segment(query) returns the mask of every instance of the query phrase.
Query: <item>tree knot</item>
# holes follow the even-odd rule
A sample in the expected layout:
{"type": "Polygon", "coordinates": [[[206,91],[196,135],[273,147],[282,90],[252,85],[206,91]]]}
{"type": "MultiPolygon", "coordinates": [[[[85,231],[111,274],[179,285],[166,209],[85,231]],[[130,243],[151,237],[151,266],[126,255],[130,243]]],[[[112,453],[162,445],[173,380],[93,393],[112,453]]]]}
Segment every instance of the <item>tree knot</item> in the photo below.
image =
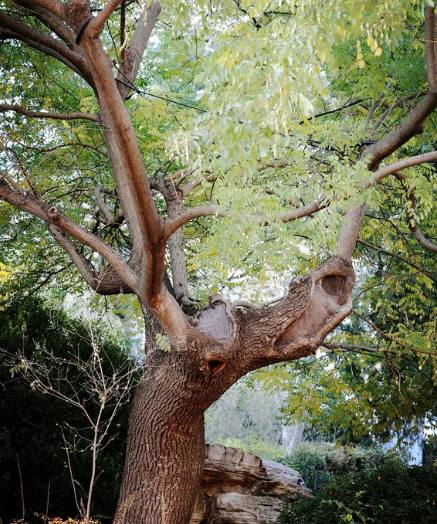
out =
{"type": "Polygon", "coordinates": [[[49,218],[53,220],[55,220],[59,218],[60,217],[60,213],[58,209],[58,208],[54,207],[50,207],[47,212],[49,218]]]}

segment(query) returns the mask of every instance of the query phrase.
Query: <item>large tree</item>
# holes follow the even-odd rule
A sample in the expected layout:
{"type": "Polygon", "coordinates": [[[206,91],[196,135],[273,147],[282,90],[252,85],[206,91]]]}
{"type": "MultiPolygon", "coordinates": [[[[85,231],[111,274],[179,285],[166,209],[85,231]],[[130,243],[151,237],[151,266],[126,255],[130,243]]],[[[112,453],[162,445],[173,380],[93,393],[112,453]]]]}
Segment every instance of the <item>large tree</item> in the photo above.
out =
{"type": "Polygon", "coordinates": [[[190,517],[202,469],[204,452],[203,412],[242,376],[259,367],[309,356],[351,311],[354,276],[351,260],[368,204],[376,204],[373,188],[393,175],[405,188],[405,217],[412,235],[426,249],[436,252],[436,245],[420,230],[418,205],[425,200],[402,171],[437,159],[427,139],[412,157],[403,146],[420,133],[437,104],[437,68],[434,6],[430,2],[402,1],[395,9],[387,3],[324,2],[317,0],[297,2],[168,2],[140,5],[126,0],[91,2],[87,0],[1,1],[0,21],[5,99],[0,108],[5,113],[0,198],[21,211],[10,216],[11,236],[16,231],[51,251],[47,236],[31,222],[22,227],[25,212],[43,221],[54,242],[66,252],[86,283],[99,295],[134,294],[143,308],[146,328],[144,375],[135,395],[130,416],[124,477],[116,517],[117,523],[186,523],[190,517]],[[285,298],[260,307],[215,296],[198,312],[189,292],[189,279],[240,274],[239,259],[252,257],[252,266],[261,272],[269,256],[285,268],[291,250],[297,256],[325,247],[333,255],[312,270],[292,280],[285,298]],[[374,76],[368,94],[345,98],[349,80],[341,62],[347,63],[359,87],[368,66],[384,71],[380,57],[390,60],[398,52],[408,61],[409,54],[421,66],[413,92],[402,90],[396,71],[374,76]],[[184,109],[160,118],[158,106],[146,109],[137,100],[145,95],[184,109]],[[165,17],[143,67],[143,56],[159,16],[165,17]],[[176,94],[171,98],[150,81],[160,69],[161,80],[176,94]],[[170,131],[167,147],[155,145],[160,136],[170,131]],[[21,118],[45,123],[26,128],[21,118]],[[408,35],[413,47],[402,46],[403,35],[408,35]],[[335,248],[328,234],[338,228],[335,248]],[[418,51],[426,56],[426,66],[417,56],[418,51]],[[379,167],[392,154],[395,161],[379,167]],[[195,56],[187,57],[190,44],[195,56]]]}

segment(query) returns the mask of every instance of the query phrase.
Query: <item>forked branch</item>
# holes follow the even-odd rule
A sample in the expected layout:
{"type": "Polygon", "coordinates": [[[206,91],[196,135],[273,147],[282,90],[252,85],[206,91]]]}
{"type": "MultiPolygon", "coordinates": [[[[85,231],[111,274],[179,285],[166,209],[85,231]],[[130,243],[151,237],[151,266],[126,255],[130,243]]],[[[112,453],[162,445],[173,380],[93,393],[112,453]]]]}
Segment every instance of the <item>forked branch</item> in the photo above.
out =
{"type": "Polygon", "coordinates": [[[119,7],[123,0],[109,0],[105,5],[98,15],[98,16],[91,20],[86,30],[88,35],[92,38],[96,38],[100,35],[103,30],[105,24],[115,10],[119,7]]]}
{"type": "MultiPolygon", "coordinates": [[[[435,39],[436,25],[434,8],[426,7],[425,33],[427,42],[425,48],[428,77],[428,92],[424,97],[409,113],[403,122],[393,131],[374,144],[366,148],[361,157],[368,160],[367,168],[371,171],[376,171],[382,161],[406,143],[414,136],[421,132],[424,123],[437,106],[437,80],[436,76],[437,70],[437,61],[435,49],[435,39]]],[[[336,255],[350,261],[356,245],[360,228],[365,215],[366,207],[364,204],[347,212],[344,219],[337,241],[336,255]]]]}
{"type": "Polygon", "coordinates": [[[95,235],[72,221],[53,207],[49,208],[43,203],[25,192],[19,189],[6,180],[5,176],[0,176],[0,198],[14,206],[35,216],[45,221],[47,225],[55,226],[55,227],[101,255],[113,268],[127,287],[133,290],[138,291],[139,282],[137,277],[129,267],[111,247],[95,235]]]}

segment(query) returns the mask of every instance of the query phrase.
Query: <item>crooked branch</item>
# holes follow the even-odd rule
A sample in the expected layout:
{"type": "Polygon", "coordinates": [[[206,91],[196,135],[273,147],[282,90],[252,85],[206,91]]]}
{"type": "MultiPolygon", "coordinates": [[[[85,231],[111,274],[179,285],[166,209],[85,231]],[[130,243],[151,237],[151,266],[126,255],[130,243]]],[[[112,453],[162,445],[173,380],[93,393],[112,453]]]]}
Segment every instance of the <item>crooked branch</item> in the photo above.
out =
{"type": "Polygon", "coordinates": [[[51,112],[41,111],[34,111],[26,108],[20,105],[12,104],[0,104],[0,112],[13,111],[32,118],[42,118],[58,120],[74,120],[78,119],[91,121],[98,122],[98,116],[92,114],[80,112],[62,113],[51,112]]]}
{"type": "MultiPolygon", "coordinates": [[[[185,224],[196,218],[213,215],[219,217],[231,216],[231,212],[224,210],[217,204],[212,203],[203,206],[199,206],[189,209],[173,219],[165,221],[164,237],[168,238],[176,231],[185,224]]],[[[322,197],[310,204],[279,213],[276,216],[270,217],[259,215],[253,215],[250,219],[255,223],[262,225],[278,221],[285,223],[311,215],[326,207],[323,203],[324,198],[322,197]]]]}

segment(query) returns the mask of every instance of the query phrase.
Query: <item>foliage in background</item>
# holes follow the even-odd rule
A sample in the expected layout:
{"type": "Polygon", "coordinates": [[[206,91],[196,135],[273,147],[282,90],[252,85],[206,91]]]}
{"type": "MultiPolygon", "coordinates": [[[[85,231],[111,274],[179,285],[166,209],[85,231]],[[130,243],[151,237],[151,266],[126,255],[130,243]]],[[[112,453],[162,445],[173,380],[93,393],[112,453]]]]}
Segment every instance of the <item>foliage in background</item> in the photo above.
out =
{"type": "MultiPolygon", "coordinates": [[[[274,271],[296,273],[314,266],[332,246],[342,212],[364,198],[378,210],[381,196],[392,191],[392,183],[362,193],[361,181],[369,176],[357,160],[364,146],[394,126],[426,87],[422,31],[424,0],[401,0],[393,10],[388,3],[356,2],[222,1],[198,1],[162,2],[163,9],[128,105],[148,173],[159,179],[185,165],[201,183],[186,199],[190,206],[216,200],[227,213],[225,218],[206,217],[187,225],[184,231],[192,295],[202,300],[221,289],[237,287],[242,297],[262,300],[271,293],[267,285],[261,291],[246,284],[269,281],[274,271]],[[315,201],[322,193],[332,204],[309,219],[282,224],[273,218],[279,211],[315,201]],[[253,218],[254,211],[270,219],[262,229],[253,218]],[[380,100],[370,119],[369,112],[375,100],[380,100]],[[270,167],[285,160],[287,165],[279,169],[270,167]]],[[[0,163],[6,170],[20,159],[22,188],[37,187],[39,193],[73,219],[96,231],[125,257],[130,247],[125,228],[106,227],[96,214],[95,183],[109,190],[105,197],[114,214],[118,212],[118,201],[112,197],[111,169],[99,127],[89,122],[38,121],[7,113],[0,131],[0,163]]],[[[55,61],[24,46],[5,42],[0,57],[0,84],[5,100],[34,109],[96,111],[91,91],[55,61]]],[[[0,262],[18,266],[17,278],[26,280],[28,288],[36,288],[56,280],[58,294],[83,287],[65,256],[38,221],[0,203],[0,237],[4,242],[0,262]]],[[[428,220],[432,211],[433,180],[412,170],[409,179],[418,196],[421,222],[428,220]]],[[[411,142],[421,152],[432,150],[433,125],[427,122],[423,134],[411,142]]],[[[126,29],[128,38],[134,26],[134,6],[127,5],[126,29]]],[[[114,60],[119,57],[115,42],[106,36],[105,46],[114,60]]],[[[82,252],[94,267],[102,263],[85,247],[82,252]]],[[[113,35],[118,33],[118,18],[108,22],[113,35]]],[[[405,205],[396,219],[396,224],[405,221],[405,205]]],[[[164,203],[157,197],[157,205],[162,212],[164,203]]]]}
{"type": "Polygon", "coordinates": [[[247,381],[243,380],[231,388],[205,412],[205,439],[211,443],[219,443],[227,446],[243,448],[247,451],[265,458],[277,460],[283,456],[283,450],[281,446],[282,427],[281,420],[281,409],[284,402],[282,394],[270,394],[255,385],[247,388],[247,381]]]}
{"type": "MultiPolygon", "coordinates": [[[[76,409],[59,400],[32,390],[19,374],[11,375],[9,364],[0,355],[0,516],[4,522],[22,515],[21,488],[19,468],[21,472],[26,520],[40,522],[32,513],[45,514],[47,502],[49,515],[73,516],[77,514],[61,429],[70,437],[69,427],[86,427],[88,423],[76,409]]],[[[19,303],[15,301],[0,312],[0,348],[12,354],[23,353],[29,358],[37,352],[40,345],[60,357],[66,357],[73,352],[77,352],[84,358],[92,353],[93,349],[87,328],[80,320],[73,320],[61,311],[49,308],[34,297],[19,303]]],[[[128,412],[128,407],[124,406],[110,430],[110,442],[99,459],[99,466],[102,472],[97,481],[94,499],[93,513],[104,522],[110,522],[116,505],[123,464],[128,412]]],[[[84,498],[87,486],[91,456],[91,450],[82,451],[83,443],[77,442],[77,446],[70,447],[71,466],[76,480],[79,497],[84,498]]],[[[110,372],[112,366],[123,363],[127,357],[125,349],[118,339],[96,328],[96,333],[106,353],[106,371],[110,372]]],[[[83,381],[79,375],[71,380],[83,381]]]]}
{"type": "Polygon", "coordinates": [[[366,469],[359,472],[353,472],[335,477],[312,499],[297,502],[285,508],[277,524],[339,524],[345,522],[360,524],[380,523],[389,524],[434,524],[437,519],[437,468],[408,467],[398,461],[389,461],[374,469],[366,469]]]}

